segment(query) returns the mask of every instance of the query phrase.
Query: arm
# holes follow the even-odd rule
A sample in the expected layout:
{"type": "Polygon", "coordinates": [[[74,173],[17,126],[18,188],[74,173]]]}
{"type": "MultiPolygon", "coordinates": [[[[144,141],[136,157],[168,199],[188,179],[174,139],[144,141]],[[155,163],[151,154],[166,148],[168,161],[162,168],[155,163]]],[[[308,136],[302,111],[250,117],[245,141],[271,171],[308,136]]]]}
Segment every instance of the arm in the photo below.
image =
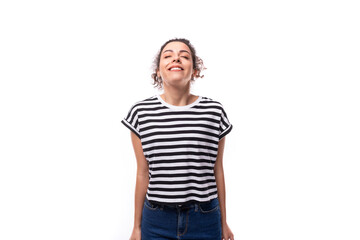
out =
{"type": "Polygon", "coordinates": [[[216,181],[217,186],[218,196],[221,214],[222,235],[224,235],[222,237],[227,240],[229,239],[233,240],[234,238],[233,234],[227,224],[226,217],[226,199],[225,182],[223,166],[223,156],[225,144],[225,137],[223,137],[219,142],[218,149],[218,153],[216,161],[214,168],[214,173],[216,181]]]}
{"type": "Polygon", "coordinates": [[[141,141],[138,136],[136,136],[131,130],[131,138],[137,163],[136,187],[135,188],[135,205],[134,222],[134,226],[132,235],[130,239],[140,239],[141,235],[141,222],[143,206],[144,202],[149,181],[149,171],[148,164],[145,158],[142,147],[141,141]]]}

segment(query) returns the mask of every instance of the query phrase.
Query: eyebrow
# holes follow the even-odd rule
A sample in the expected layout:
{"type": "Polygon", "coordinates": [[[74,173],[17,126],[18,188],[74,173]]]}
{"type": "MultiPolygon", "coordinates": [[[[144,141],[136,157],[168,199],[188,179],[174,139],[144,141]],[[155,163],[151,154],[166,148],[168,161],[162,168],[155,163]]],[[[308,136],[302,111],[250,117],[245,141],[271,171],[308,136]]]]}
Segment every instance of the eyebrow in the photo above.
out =
{"type": "MultiPolygon", "coordinates": [[[[163,53],[170,51],[168,52],[175,52],[173,50],[169,49],[167,51],[166,49],[163,53]]],[[[178,52],[185,52],[191,55],[187,50],[181,50],[178,52]]]]}

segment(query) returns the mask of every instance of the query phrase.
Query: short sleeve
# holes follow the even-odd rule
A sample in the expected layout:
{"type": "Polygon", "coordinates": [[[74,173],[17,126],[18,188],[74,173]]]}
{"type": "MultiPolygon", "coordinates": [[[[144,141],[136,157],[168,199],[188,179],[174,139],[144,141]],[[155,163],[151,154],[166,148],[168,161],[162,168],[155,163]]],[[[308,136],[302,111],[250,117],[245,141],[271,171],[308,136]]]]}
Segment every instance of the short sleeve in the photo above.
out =
{"type": "Polygon", "coordinates": [[[225,111],[223,107],[221,109],[221,116],[219,130],[219,140],[220,140],[229,133],[232,129],[232,125],[229,120],[225,111]]]}
{"type": "Polygon", "coordinates": [[[121,122],[128,128],[133,132],[140,138],[139,124],[138,117],[138,110],[136,106],[137,105],[133,105],[126,116],[124,118],[121,122]]]}

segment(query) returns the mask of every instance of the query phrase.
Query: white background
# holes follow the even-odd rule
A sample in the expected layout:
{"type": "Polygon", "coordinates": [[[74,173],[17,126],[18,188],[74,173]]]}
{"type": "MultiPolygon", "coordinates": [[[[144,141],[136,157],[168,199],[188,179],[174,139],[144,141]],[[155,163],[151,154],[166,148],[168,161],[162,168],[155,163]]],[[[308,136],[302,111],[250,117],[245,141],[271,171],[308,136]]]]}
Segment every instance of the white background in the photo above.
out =
{"type": "Polygon", "coordinates": [[[222,103],[234,128],[227,137],[224,157],[227,198],[227,219],[236,239],[247,240],[275,239],[279,240],[360,239],[360,176],[359,172],[360,120],[359,106],[360,54],[360,9],[356,1],[323,1],[317,0],[285,1],[163,1],[15,1],[0,2],[0,195],[0,239],[75,240],[123,240],[129,238],[132,230],[136,164],[128,129],[120,123],[133,103],[158,93],[151,85],[151,67],[154,56],[165,41],[175,37],[186,37],[192,42],[207,67],[204,79],[198,79],[192,89],[192,93],[216,99],[222,103]]]}

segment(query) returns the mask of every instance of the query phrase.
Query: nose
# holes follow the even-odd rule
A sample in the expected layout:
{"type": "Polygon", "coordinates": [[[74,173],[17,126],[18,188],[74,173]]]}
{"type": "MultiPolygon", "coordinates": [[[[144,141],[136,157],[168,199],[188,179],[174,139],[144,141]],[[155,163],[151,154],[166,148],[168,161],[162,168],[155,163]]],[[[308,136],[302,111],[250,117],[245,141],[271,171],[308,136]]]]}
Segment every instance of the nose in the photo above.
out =
{"type": "Polygon", "coordinates": [[[180,62],[180,57],[179,56],[175,56],[173,62],[180,62]]]}

